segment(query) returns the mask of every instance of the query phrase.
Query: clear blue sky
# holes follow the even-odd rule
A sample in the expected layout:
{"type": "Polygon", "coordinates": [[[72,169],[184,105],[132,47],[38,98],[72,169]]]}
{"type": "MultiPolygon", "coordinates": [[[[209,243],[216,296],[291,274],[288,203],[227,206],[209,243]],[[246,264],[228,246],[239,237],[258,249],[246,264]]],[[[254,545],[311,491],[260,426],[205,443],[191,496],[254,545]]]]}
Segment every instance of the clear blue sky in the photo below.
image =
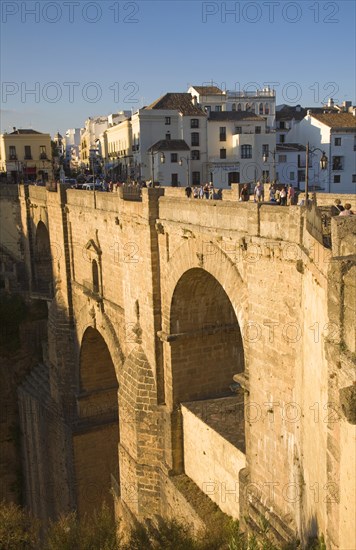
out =
{"type": "Polygon", "coordinates": [[[220,2],[182,1],[126,1],[102,0],[94,2],[84,0],[19,2],[2,0],[1,5],[1,132],[10,130],[13,126],[25,128],[30,127],[53,134],[58,130],[62,133],[68,128],[82,126],[87,117],[140,107],[148,104],[164,93],[170,91],[186,91],[189,84],[203,84],[211,81],[227,89],[242,89],[252,82],[260,86],[268,82],[276,82],[277,103],[301,104],[305,106],[319,105],[330,96],[339,101],[350,100],[355,105],[355,5],[354,1],[290,1],[280,0],[220,2]]]}

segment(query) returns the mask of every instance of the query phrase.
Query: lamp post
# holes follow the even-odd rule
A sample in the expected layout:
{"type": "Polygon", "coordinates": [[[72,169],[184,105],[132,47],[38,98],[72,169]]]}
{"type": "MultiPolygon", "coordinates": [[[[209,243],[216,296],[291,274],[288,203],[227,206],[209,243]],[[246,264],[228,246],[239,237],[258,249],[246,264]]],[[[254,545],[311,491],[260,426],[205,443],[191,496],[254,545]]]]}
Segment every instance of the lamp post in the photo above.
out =
{"type": "Polygon", "coordinates": [[[277,151],[275,150],[271,151],[269,151],[264,153],[263,156],[263,162],[265,163],[267,162],[270,155],[272,156],[273,160],[273,183],[277,182],[276,181],[276,155],[277,151]]]}
{"type": "MultiPolygon", "coordinates": [[[[154,155],[158,153],[160,153],[160,151],[157,151],[151,150],[150,155],[151,153],[152,173],[152,187],[154,187],[154,155]]],[[[164,164],[165,162],[165,156],[163,152],[161,152],[160,160],[161,164],[164,164]]]]}
{"type": "Polygon", "coordinates": [[[313,154],[315,151],[319,151],[323,154],[322,155],[319,162],[320,162],[320,169],[322,170],[326,170],[328,165],[328,159],[324,151],[321,149],[317,147],[310,147],[308,141],[306,148],[306,159],[305,182],[305,202],[306,206],[308,204],[309,186],[309,154],[313,154]]]}
{"type": "Polygon", "coordinates": [[[187,164],[187,185],[189,188],[190,184],[190,161],[189,157],[181,157],[179,161],[179,165],[182,166],[183,164],[183,160],[185,160],[187,164]]]}

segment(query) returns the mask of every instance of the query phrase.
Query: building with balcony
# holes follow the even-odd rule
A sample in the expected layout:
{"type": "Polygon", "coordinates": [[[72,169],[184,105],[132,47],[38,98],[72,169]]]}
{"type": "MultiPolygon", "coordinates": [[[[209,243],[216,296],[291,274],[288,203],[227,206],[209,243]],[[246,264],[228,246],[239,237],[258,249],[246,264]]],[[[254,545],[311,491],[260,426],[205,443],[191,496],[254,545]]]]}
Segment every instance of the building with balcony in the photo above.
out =
{"type": "Polygon", "coordinates": [[[46,133],[41,133],[31,129],[18,129],[14,128],[12,133],[0,135],[0,171],[4,179],[11,183],[28,182],[34,182],[37,180],[48,181],[53,178],[51,139],[50,135],[46,133]]]}
{"type": "Polygon", "coordinates": [[[121,122],[107,129],[102,136],[102,145],[104,172],[113,179],[126,181],[130,179],[138,179],[138,171],[133,162],[132,128],[130,116],[121,122]]]}
{"type": "Polygon", "coordinates": [[[100,136],[106,129],[119,123],[127,118],[131,113],[127,111],[122,111],[120,112],[111,114],[107,116],[103,116],[89,117],[85,122],[85,126],[81,133],[81,163],[83,168],[90,169],[90,160],[92,156],[90,151],[97,148],[96,142],[100,136]]]}
{"type": "Polygon", "coordinates": [[[276,92],[268,87],[261,90],[243,91],[226,91],[226,110],[237,111],[237,112],[244,111],[261,116],[266,119],[266,132],[275,130],[276,104],[276,92]]]}

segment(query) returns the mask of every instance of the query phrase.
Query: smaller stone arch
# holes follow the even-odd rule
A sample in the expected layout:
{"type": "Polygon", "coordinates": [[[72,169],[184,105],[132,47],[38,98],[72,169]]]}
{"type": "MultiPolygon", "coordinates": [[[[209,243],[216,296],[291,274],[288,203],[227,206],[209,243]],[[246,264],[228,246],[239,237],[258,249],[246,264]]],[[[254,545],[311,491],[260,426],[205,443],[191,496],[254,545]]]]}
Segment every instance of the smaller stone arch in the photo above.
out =
{"type": "Polygon", "coordinates": [[[102,335],[96,328],[88,327],[84,332],[81,344],[79,362],[80,384],[77,399],[78,429],[74,429],[73,440],[74,462],[75,470],[77,507],[80,516],[92,513],[105,501],[114,510],[114,504],[112,492],[113,487],[118,487],[120,482],[118,448],[120,439],[119,424],[118,382],[113,360],[108,347],[102,335]]]}

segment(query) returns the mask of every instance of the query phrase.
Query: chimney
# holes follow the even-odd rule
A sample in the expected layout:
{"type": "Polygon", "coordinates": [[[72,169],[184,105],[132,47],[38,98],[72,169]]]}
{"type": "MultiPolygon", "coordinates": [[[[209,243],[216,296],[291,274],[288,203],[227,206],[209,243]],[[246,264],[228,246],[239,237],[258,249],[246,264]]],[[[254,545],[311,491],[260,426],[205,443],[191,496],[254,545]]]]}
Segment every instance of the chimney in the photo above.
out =
{"type": "Polygon", "coordinates": [[[16,132],[16,127],[13,127],[13,131],[16,132]]]}
{"type": "Polygon", "coordinates": [[[196,106],[197,104],[197,96],[193,96],[192,101],[193,105],[196,106]]]}
{"type": "Polygon", "coordinates": [[[334,103],[333,98],[329,98],[328,103],[328,105],[327,106],[331,108],[334,107],[334,103]]]}

